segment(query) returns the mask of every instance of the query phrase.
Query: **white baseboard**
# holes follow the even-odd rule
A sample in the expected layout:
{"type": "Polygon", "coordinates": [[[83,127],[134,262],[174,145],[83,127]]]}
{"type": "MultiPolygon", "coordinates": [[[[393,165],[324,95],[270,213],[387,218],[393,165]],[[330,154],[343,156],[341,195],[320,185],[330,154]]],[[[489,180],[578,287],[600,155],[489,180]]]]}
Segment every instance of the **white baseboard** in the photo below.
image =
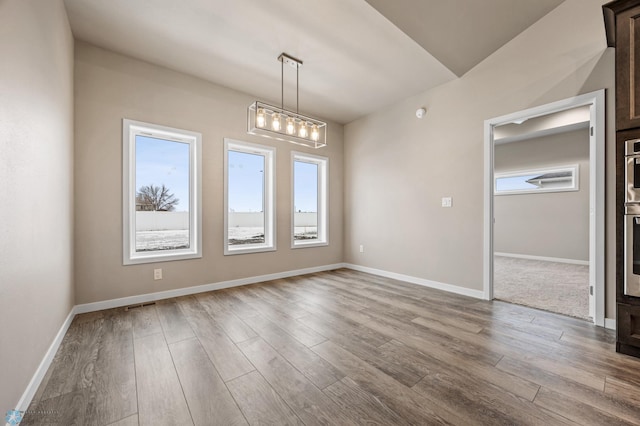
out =
{"type": "Polygon", "coordinates": [[[16,407],[16,410],[21,411],[26,411],[51,364],[71,323],[76,314],[74,306],[69,313],[55,337],[27,387],[16,407]]]}
{"type": "MultiPolygon", "coordinates": [[[[475,298],[481,299],[485,299],[483,291],[470,289],[453,285],[447,284],[410,276],[368,267],[353,264],[345,263],[343,267],[384,277],[395,279],[429,287],[475,298]]],[[[616,330],[616,319],[605,318],[604,327],[607,329],[616,330]]]]}
{"type": "Polygon", "coordinates": [[[75,315],[85,313],[143,303],[181,296],[234,287],[279,279],[342,268],[345,264],[339,263],[337,264],[327,265],[258,276],[178,289],[140,295],[91,303],[76,305],[72,308],[53,341],[18,403],[16,407],[17,411],[26,411],[52,362],[55,355],[75,315]]]}
{"type": "Polygon", "coordinates": [[[581,265],[589,265],[588,261],[572,259],[539,256],[509,253],[495,252],[494,255],[498,256],[523,259],[545,261],[561,263],[581,265]]]}
{"type": "MultiPolygon", "coordinates": [[[[338,264],[327,265],[264,275],[166,291],[77,305],[72,308],[53,341],[27,387],[16,407],[20,411],[26,411],[52,362],[57,351],[75,315],[85,313],[126,306],[193,294],[263,282],[313,273],[345,268],[407,282],[483,300],[483,291],[475,290],[416,277],[348,263],[336,263],[338,264]]],[[[615,319],[605,318],[605,327],[609,329],[615,329],[615,319]]]]}
{"type": "Polygon", "coordinates": [[[307,274],[338,269],[344,267],[344,263],[327,265],[264,275],[238,279],[202,285],[145,294],[91,303],[76,305],[76,313],[80,314],[102,310],[126,306],[144,303],[188,295],[252,284],[296,276],[307,274]]]}
{"type": "Polygon", "coordinates": [[[407,282],[453,293],[480,299],[484,298],[483,291],[471,289],[454,285],[442,283],[421,278],[406,275],[387,271],[353,264],[345,263],[343,266],[347,268],[355,270],[385,277],[407,282]]]}
{"type": "Polygon", "coordinates": [[[604,325],[605,328],[607,329],[616,330],[616,319],[609,318],[605,318],[604,325]]]}

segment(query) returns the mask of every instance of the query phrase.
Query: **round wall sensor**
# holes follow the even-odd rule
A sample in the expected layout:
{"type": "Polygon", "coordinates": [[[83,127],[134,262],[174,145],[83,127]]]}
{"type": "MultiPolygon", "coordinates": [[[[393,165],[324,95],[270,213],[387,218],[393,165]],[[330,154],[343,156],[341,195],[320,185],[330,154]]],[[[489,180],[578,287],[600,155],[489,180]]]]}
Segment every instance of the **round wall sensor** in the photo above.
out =
{"type": "Polygon", "coordinates": [[[420,108],[416,110],[416,117],[420,119],[424,117],[426,113],[426,109],[424,108],[420,108]]]}

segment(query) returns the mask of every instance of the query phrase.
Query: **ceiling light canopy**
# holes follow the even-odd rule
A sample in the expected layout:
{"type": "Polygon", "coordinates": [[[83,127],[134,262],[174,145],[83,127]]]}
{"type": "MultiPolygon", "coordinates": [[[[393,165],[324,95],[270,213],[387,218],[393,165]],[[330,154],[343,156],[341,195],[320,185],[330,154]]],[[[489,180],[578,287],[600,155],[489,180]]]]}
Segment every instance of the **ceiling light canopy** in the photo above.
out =
{"type": "Polygon", "coordinates": [[[257,100],[249,106],[247,112],[248,133],[315,148],[326,147],[326,139],[327,123],[317,119],[299,114],[298,110],[299,90],[298,83],[299,69],[304,62],[283,53],[277,58],[281,63],[281,106],[277,107],[257,100]],[[296,69],[296,112],[284,109],[284,64],[292,66],[296,69]]]}

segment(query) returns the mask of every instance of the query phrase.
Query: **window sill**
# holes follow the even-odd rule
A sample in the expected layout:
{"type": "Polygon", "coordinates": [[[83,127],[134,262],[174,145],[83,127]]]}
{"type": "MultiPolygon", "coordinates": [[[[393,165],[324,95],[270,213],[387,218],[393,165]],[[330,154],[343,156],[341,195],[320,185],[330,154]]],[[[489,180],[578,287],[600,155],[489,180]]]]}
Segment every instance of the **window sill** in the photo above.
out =
{"type": "Polygon", "coordinates": [[[327,246],[330,244],[326,241],[317,241],[299,242],[295,242],[295,240],[292,244],[291,248],[294,249],[308,248],[317,247],[327,246]]]}
{"type": "Polygon", "coordinates": [[[261,245],[257,246],[253,246],[247,245],[249,246],[233,248],[225,247],[224,252],[224,256],[233,255],[250,254],[254,253],[269,252],[277,250],[275,246],[267,246],[261,245]]]}
{"type": "Polygon", "coordinates": [[[131,258],[126,258],[122,261],[124,265],[130,265],[150,263],[166,262],[171,261],[194,259],[198,258],[202,258],[202,254],[194,252],[185,252],[183,253],[171,253],[161,254],[155,253],[144,256],[139,255],[131,258]]]}

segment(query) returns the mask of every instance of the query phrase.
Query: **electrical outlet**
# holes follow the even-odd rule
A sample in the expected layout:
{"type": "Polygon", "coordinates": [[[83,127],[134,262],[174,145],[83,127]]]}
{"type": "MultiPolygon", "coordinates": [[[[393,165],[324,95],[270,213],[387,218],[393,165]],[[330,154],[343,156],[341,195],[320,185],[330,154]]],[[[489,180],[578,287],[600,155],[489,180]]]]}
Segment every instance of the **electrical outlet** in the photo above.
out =
{"type": "Polygon", "coordinates": [[[360,253],[364,253],[364,246],[362,245],[360,245],[359,248],[360,253]]]}
{"type": "Polygon", "coordinates": [[[452,197],[442,197],[441,203],[442,205],[442,207],[452,207],[452,197]]]}
{"type": "Polygon", "coordinates": [[[154,280],[163,280],[162,269],[154,269],[154,280]]]}

